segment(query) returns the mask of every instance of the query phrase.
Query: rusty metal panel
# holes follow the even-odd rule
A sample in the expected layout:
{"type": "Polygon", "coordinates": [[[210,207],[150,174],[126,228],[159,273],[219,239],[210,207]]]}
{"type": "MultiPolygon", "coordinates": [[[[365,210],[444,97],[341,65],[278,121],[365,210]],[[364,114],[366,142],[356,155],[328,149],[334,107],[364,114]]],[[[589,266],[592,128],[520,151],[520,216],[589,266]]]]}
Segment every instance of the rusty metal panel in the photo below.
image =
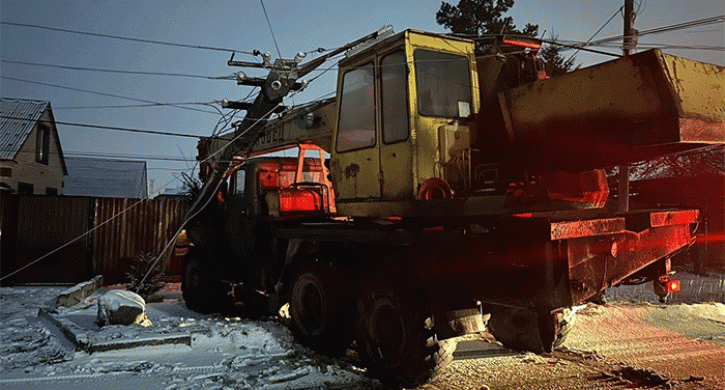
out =
{"type": "Polygon", "coordinates": [[[671,225],[688,224],[699,222],[699,210],[684,210],[682,211],[667,211],[650,213],[650,223],[652,227],[659,227],[671,225]]]}
{"type": "Polygon", "coordinates": [[[83,281],[90,277],[92,272],[88,236],[84,234],[88,231],[90,222],[90,198],[74,197],[18,196],[15,238],[15,254],[14,259],[3,258],[3,262],[8,261],[13,262],[13,269],[17,270],[32,263],[41,258],[41,260],[12,277],[13,283],[40,283],[71,284],[83,281]]]}
{"type": "Polygon", "coordinates": [[[725,68],[666,55],[656,49],[582,69],[546,80],[531,83],[498,94],[509,135],[526,166],[543,171],[550,170],[584,170],[642,160],[673,152],[715,143],[725,143],[725,68]]]}
{"type": "MultiPolygon", "coordinates": [[[[96,198],[95,203],[93,250],[94,268],[95,272],[104,276],[104,282],[111,284],[128,282],[126,275],[134,258],[138,255],[144,253],[160,254],[180,225],[188,208],[187,202],[182,200],[149,200],[110,198],[96,198]]],[[[162,269],[166,275],[175,276],[180,270],[177,264],[172,264],[172,246],[163,257],[162,269]]]]}
{"type": "MultiPolygon", "coordinates": [[[[18,196],[6,193],[5,191],[0,191],[0,277],[4,277],[15,271],[16,243],[16,231],[18,208],[18,196]]],[[[12,285],[12,279],[8,278],[0,282],[0,286],[8,286],[12,285]]]]}
{"type": "Polygon", "coordinates": [[[625,227],[625,218],[611,218],[607,219],[585,220],[580,221],[551,223],[551,241],[586,237],[590,237],[604,235],[609,235],[622,232],[625,227]]]}
{"type": "Polygon", "coordinates": [[[568,251],[570,273],[571,291],[574,302],[580,302],[596,294],[603,289],[619,283],[633,274],[658,260],[665,258],[693,243],[694,238],[689,220],[684,217],[680,224],[666,224],[662,226],[652,227],[639,232],[625,231],[621,233],[615,234],[608,238],[600,237],[589,237],[573,239],[566,242],[568,251]]]}

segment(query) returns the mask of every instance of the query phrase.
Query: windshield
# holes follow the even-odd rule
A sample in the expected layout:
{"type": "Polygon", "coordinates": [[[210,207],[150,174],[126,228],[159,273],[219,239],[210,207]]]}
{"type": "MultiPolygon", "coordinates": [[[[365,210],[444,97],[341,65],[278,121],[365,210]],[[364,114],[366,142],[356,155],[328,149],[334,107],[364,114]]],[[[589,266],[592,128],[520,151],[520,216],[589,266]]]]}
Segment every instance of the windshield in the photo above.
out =
{"type": "Polygon", "coordinates": [[[418,108],[420,115],[447,117],[468,117],[470,113],[472,100],[469,62],[467,57],[453,54],[417,49],[414,54],[417,88],[418,108]]]}

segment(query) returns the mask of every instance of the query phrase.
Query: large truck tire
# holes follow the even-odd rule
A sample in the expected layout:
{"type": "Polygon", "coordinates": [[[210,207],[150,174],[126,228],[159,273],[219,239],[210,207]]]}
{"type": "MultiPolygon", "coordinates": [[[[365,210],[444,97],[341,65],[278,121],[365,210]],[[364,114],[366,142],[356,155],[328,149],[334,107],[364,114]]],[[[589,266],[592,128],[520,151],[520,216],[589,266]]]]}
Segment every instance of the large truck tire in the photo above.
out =
{"type": "Polygon", "coordinates": [[[328,265],[320,263],[302,264],[293,279],[290,294],[289,310],[291,319],[291,330],[296,339],[302,344],[329,355],[341,355],[352,342],[352,336],[348,329],[349,325],[349,309],[345,307],[343,297],[346,293],[339,285],[343,278],[336,278],[332,269],[328,265]]]}
{"type": "Polygon", "coordinates": [[[422,299],[423,294],[419,291],[407,291],[403,292],[390,289],[378,289],[359,299],[356,323],[356,339],[359,355],[367,367],[370,375],[379,379],[388,386],[411,388],[419,386],[433,380],[452,361],[455,343],[438,340],[434,330],[434,323],[431,311],[422,299]]]}
{"type": "Polygon", "coordinates": [[[232,302],[232,298],[230,294],[230,286],[220,282],[214,276],[210,255],[208,249],[204,246],[199,245],[190,247],[188,252],[185,256],[182,277],[182,295],[187,307],[196,312],[204,314],[208,314],[222,311],[231,307],[232,302]]]}
{"type": "Polygon", "coordinates": [[[565,309],[558,313],[552,314],[542,312],[538,314],[531,310],[516,308],[500,308],[491,312],[491,317],[488,324],[488,331],[507,348],[519,351],[530,351],[535,353],[550,352],[554,349],[562,348],[575,322],[575,311],[570,308],[565,309]]]}
{"type": "Polygon", "coordinates": [[[489,332],[500,342],[507,348],[519,351],[530,351],[536,353],[541,353],[545,351],[544,345],[539,334],[538,317],[534,311],[523,309],[506,307],[497,309],[492,312],[488,325],[489,332]]]}

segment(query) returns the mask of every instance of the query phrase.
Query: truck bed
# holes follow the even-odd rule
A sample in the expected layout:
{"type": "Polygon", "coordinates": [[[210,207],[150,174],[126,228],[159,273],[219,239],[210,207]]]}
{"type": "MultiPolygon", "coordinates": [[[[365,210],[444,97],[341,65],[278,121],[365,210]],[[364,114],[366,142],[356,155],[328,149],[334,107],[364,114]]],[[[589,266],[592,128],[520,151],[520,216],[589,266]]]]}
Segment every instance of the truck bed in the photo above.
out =
{"type": "Polygon", "coordinates": [[[663,54],[658,48],[648,51],[585,68],[546,80],[532,83],[500,93],[499,98],[509,136],[517,153],[528,165],[545,171],[558,170],[580,171],[644,160],[670,153],[711,144],[725,143],[725,68],[663,54]]]}

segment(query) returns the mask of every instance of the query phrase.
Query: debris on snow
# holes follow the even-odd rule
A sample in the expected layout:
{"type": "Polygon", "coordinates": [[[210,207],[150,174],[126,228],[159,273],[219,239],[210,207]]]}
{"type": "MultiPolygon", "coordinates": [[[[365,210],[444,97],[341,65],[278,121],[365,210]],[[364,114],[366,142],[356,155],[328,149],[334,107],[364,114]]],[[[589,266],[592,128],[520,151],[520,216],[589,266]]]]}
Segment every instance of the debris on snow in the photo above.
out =
{"type": "Polygon", "coordinates": [[[639,369],[629,366],[627,366],[617,371],[616,374],[623,379],[638,386],[656,387],[665,388],[671,388],[672,384],[669,378],[663,376],[650,369],[639,369]]]}
{"type": "Polygon", "coordinates": [[[63,306],[64,307],[72,307],[87,298],[100,288],[103,280],[100,274],[89,281],[83,282],[65,290],[58,295],[55,301],[55,307],[63,306]]]}
{"type": "Polygon", "coordinates": [[[118,324],[125,325],[138,324],[144,326],[150,326],[151,322],[146,316],[146,305],[144,299],[139,295],[130,291],[120,290],[110,290],[101,296],[98,301],[98,322],[101,326],[118,324]]]}

